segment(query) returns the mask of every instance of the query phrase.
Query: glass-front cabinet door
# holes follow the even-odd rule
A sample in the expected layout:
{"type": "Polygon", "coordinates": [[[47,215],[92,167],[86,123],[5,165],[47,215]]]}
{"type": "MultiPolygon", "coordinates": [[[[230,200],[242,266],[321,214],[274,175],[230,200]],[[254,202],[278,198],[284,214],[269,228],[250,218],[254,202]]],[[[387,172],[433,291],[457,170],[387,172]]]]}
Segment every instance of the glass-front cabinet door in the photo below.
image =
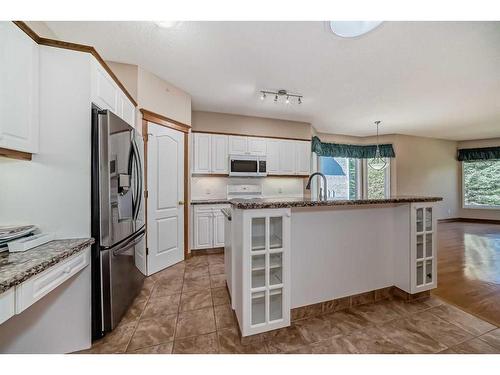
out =
{"type": "Polygon", "coordinates": [[[411,222],[412,226],[411,231],[411,292],[416,293],[434,288],[437,286],[436,264],[436,235],[437,237],[436,225],[437,221],[435,217],[434,208],[433,204],[416,203],[411,206],[411,222]]]}
{"type": "Polygon", "coordinates": [[[248,239],[244,245],[248,267],[243,268],[248,270],[246,279],[248,287],[244,287],[246,304],[244,311],[245,315],[242,333],[245,336],[284,327],[290,324],[289,282],[290,222],[290,209],[267,209],[263,210],[245,210],[244,226],[249,235],[244,237],[248,239]]]}

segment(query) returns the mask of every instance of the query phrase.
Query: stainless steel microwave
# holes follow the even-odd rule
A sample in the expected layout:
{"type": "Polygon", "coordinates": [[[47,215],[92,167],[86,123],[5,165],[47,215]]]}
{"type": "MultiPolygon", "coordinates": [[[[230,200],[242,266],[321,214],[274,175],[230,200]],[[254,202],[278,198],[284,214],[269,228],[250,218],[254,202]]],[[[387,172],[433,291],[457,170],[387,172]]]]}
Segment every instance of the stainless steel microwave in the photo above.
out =
{"type": "Polygon", "coordinates": [[[250,155],[238,155],[232,154],[229,158],[229,176],[252,177],[263,177],[267,175],[266,164],[266,156],[250,155]]]}

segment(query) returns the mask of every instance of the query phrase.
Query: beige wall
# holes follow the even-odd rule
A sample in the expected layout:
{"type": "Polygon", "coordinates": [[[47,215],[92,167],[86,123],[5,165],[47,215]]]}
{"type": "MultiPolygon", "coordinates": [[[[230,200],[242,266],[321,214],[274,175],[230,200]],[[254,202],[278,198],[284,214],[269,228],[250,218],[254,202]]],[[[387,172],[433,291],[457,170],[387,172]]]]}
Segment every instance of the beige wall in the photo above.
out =
{"type": "Polygon", "coordinates": [[[137,103],[138,101],[138,97],[137,93],[138,89],[138,66],[129,64],[118,63],[110,61],[106,62],[113,72],[124,86],[137,103]]]}
{"type": "Polygon", "coordinates": [[[455,218],[459,216],[459,184],[460,180],[459,165],[456,159],[456,142],[444,140],[410,136],[398,135],[395,148],[397,164],[397,192],[401,195],[426,195],[443,197],[443,201],[438,204],[437,218],[455,218]]]}
{"type": "Polygon", "coordinates": [[[140,67],[138,69],[138,88],[137,90],[140,106],[154,112],[191,126],[191,99],[190,95],[173,85],[144,69],[140,67]]]}
{"type": "MultiPolygon", "coordinates": [[[[191,98],[189,94],[165,81],[139,66],[108,61],[107,63],[138,104],[138,108],[144,108],[151,111],[191,126],[191,98]]],[[[139,114],[139,120],[141,119],[139,114]]]]}
{"type": "MultiPolygon", "coordinates": [[[[379,137],[380,143],[392,143],[397,157],[391,160],[391,195],[400,195],[439,196],[444,200],[438,204],[438,218],[447,218],[458,217],[460,213],[458,185],[460,180],[459,166],[456,160],[456,142],[429,138],[400,135],[385,135],[379,137]]],[[[357,144],[376,144],[376,137],[357,137],[319,133],[318,137],[325,142],[331,142],[357,144]]]]}
{"type": "Polygon", "coordinates": [[[192,130],[231,133],[247,135],[256,135],[260,136],[294,138],[311,140],[311,125],[308,123],[257,117],[219,113],[215,112],[193,111],[192,116],[192,130]]]}
{"type": "MultiPolygon", "coordinates": [[[[500,220],[500,209],[468,209],[462,208],[462,198],[461,179],[459,185],[460,206],[460,217],[467,218],[474,218],[496,220],[500,220]]],[[[458,142],[458,149],[464,148],[487,147],[493,147],[500,146],[500,138],[495,138],[493,139],[489,139],[466,141],[462,141],[458,142]]],[[[460,177],[461,175],[461,169],[460,170],[460,177]]]]}

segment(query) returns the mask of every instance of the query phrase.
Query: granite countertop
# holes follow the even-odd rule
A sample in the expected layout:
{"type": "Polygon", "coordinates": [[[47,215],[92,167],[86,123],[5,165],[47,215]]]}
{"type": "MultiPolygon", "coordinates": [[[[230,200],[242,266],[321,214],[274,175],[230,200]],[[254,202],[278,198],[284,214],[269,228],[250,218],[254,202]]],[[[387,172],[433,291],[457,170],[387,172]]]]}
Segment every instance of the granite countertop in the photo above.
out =
{"type": "Polygon", "coordinates": [[[55,240],[23,252],[10,253],[8,252],[0,253],[0,294],[38,274],[69,257],[83,250],[94,243],[94,239],[88,238],[86,239],[67,239],[55,240]]]}
{"type": "Polygon", "coordinates": [[[337,200],[321,201],[308,198],[301,198],[257,199],[232,199],[229,202],[233,208],[242,209],[253,209],[276,208],[312,207],[333,206],[375,205],[380,204],[394,204],[403,203],[426,202],[433,202],[442,201],[443,198],[439,197],[398,196],[385,199],[363,199],[341,200],[337,200]]]}
{"type": "Polygon", "coordinates": [[[228,204],[230,203],[229,200],[225,199],[211,199],[213,200],[208,199],[206,200],[193,200],[189,203],[192,205],[198,205],[221,204],[228,204]]]}

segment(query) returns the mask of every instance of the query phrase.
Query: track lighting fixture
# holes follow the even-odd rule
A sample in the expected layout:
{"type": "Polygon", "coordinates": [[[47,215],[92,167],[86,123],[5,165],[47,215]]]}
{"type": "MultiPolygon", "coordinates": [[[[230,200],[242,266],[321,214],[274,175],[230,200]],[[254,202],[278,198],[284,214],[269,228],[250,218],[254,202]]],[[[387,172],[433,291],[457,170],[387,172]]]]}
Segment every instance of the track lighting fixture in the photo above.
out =
{"type": "Polygon", "coordinates": [[[274,96],[274,102],[276,103],[282,100],[287,104],[290,104],[294,102],[298,104],[302,104],[302,100],[303,96],[299,94],[287,92],[289,91],[282,89],[276,91],[272,90],[261,90],[260,93],[261,93],[260,98],[263,102],[266,98],[268,94],[274,96]]]}

